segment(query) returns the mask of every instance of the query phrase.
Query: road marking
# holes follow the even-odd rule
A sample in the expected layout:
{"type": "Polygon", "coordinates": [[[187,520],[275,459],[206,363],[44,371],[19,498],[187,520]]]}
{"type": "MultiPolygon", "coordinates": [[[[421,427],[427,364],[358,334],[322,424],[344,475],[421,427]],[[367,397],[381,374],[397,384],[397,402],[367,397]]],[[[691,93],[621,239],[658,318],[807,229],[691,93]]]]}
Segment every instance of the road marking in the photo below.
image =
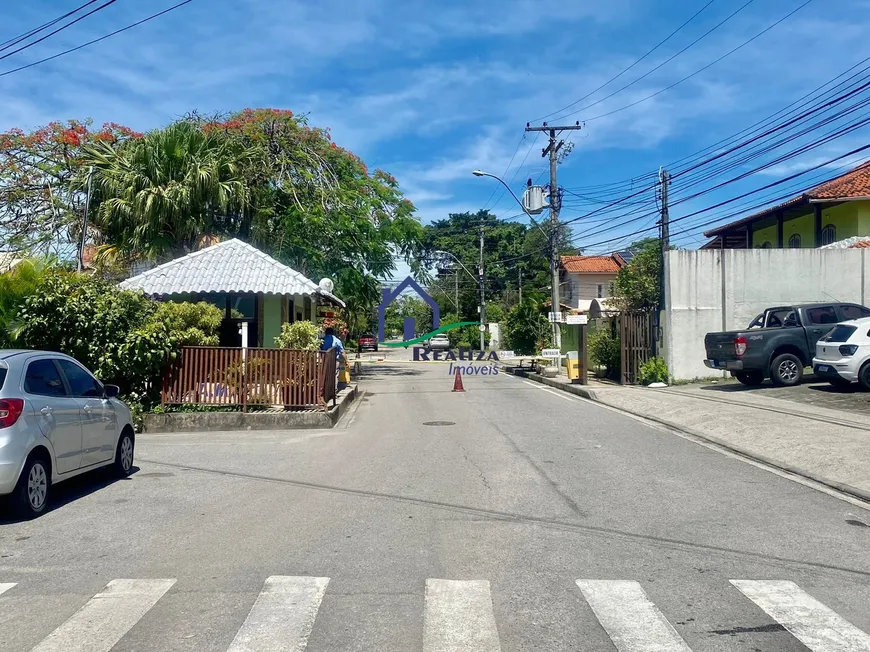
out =
{"type": "Polygon", "coordinates": [[[32,652],[108,652],[154,605],[175,583],[175,579],[117,579],[110,582],[103,591],[95,596],[32,650],[32,652]]]}
{"type": "Polygon", "coordinates": [[[651,602],[638,582],[618,580],[586,580],[578,579],[576,582],[593,611],[619,652],[692,652],[688,646],[656,606],[651,602]]]}
{"type": "Polygon", "coordinates": [[[870,635],[859,629],[832,610],[802,590],[792,581],[779,581],[731,580],[732,584],[813,652],[870,652],[870,635]]]}
{"type": "Polygon", "coordinates": [[[547,387],[540,384],[523,380],[524,384],[526,384],[536,388],[565,400],[572,402],[577,402],[574,398],[565,394],[561,392],[555,391],[547,387]]]}
{"type": "Polygon", "coordinates": [[[428,579],[426,583],[424,627],[424,652],[500,652],[500,643],[494,618],[489,581],[459,581],[435,579],[428,579]]]}
{"type": "Polygon", "coordinates": [[[16,586],[16,583],[0,583],[0,595],[11,589],[16,586]]]}
{"type": "Polygon", "coordinates": [[[328,583],[330,578],[294,576],[270,576],[266,581],[263,588],[244,623],[226,652],[300,652],[304,651],[328,583]]]}

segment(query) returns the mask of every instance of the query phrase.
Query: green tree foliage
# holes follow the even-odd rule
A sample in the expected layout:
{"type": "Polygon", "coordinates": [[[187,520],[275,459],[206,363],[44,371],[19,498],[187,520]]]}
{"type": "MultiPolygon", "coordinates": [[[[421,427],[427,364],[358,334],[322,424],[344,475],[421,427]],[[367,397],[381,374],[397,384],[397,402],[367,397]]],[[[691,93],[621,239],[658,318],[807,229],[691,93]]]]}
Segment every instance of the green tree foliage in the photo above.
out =
{"type": "Polygon", "coordinates": [[[87,147],[98,142],[116,147],[142,136],[130,129],[113,123],[107,123],[97,130],[90,121],[70,120],[66,122],[54,122],[29,132],[16,128],[0,134],[0,249],[19,249],[28,251],[57,252],[59,243],[79,239],[81,218],[86,196],[79,179],[86,173],[84,154],[87,147]]]}
{"type": "Polygon", "coordinates": [[[505,312],[502,306],[496,303],[487,303],[486,308],[486,321],[490,323],[499,323],[504,321],[505,317],[505,312]]]}
{"type": "Polygon", "coordinates": [[[20,321],[18,317],[18,311],[28,297],[36,291],[40,284],[43,276],[53,263],[52,259],[27,259],[20,262],[10,270],[0,275],[0,348],[7,348],[11,347],[20,327],[20,321]]]}
{"type": "Polygon", "coordinates": [[[634,255],[633,259],[626,265],[622,267],[613,283],[613,295],[614,301],[622,310],[633,311],[652,311],[660,304],[660,278],[662,259],[659,240],[652,238],[648,238],[632,244],[629,249],[634,255]]]}
{"type": "Polygon", "coordinates": [[[133,401],[153,402],[159,397],[160,383],[166,366],[176,358],[180,346],[214,342],[221,316],[218,309],[205,303],[185,308],[167,307],[150,300],[140,293],[122,290],[99,278],[52,268],[44,273],[35,287],[18,308],[16,316],[18,326],[14,345],[23,347],[63,352],[75,358],[91,369],[103,381],[120,386],[123,393],[133,401]]]}
{"type": "Polygon", "coordinates": [[[404,317],[414,317],[416,332],[422,334],[432,329],[432,311],[429,305],[417,296],[403,295],[396,298],[387,308],[385,315],[385,332],[402,334],[404,327],[404,317]]]}
{"type": "Polygon", "coordinates": [[[318,350],[320,346],[320,330],[316,325],[308,321],[300,321],[292,323],[284,323],[279,336],[275,338],[275,346],[279,348],[299,350],[307,350],[311,351],[318,350]]]}
{"type": "Polygon", "coordinates": [[[507,347],[511,349],[520,355],[528,355],[540,353],[540,349],[548,347],[552,336],[552,328],[540,311],[540,303],[531,297],[526,299],[511,310],[506,319],[505,338],[507,347]]]}

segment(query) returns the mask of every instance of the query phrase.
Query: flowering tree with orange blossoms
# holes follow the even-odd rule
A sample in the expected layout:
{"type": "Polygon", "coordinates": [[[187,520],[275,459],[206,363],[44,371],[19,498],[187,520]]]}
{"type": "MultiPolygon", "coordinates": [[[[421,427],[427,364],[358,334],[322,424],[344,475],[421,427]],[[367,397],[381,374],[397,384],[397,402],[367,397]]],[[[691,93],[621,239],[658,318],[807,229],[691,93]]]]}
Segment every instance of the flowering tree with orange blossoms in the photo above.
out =
{"type": "Polygon", "coordinates": [[[81,219],[85,198],[82,169],[82,157],[86,147],[98,142],[110,147],[117,147],[126,142],[141,137],[139,133],[116,123],[106,123],[96,130],[90,121],[69,120],[65,122],[55,122],[30,132],[16,128],[0,134],[0,249],[48,250],[79,235],[81,219]]]}

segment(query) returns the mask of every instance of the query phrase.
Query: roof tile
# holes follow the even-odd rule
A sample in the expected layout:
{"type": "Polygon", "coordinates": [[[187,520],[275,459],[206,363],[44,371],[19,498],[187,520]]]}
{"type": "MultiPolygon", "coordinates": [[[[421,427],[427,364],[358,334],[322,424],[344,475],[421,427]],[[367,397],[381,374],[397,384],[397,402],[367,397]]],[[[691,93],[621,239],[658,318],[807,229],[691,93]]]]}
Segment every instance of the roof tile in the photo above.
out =
{"type": "Polygon", "coordinates": [[[561,256],[561,265],[568,273],[618,273],[621,266],[612,255],[610,256],[561,256]]]}

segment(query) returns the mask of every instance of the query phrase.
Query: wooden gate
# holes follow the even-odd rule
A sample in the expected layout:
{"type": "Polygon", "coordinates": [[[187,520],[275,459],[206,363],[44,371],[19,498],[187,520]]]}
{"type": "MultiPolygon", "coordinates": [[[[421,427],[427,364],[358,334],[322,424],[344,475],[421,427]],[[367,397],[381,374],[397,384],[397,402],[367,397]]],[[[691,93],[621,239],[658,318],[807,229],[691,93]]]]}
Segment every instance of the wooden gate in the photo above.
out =
{"type": "Polygon", "coordinates": [[[619,314],[619,330],[621,350],[621,384],[637,384],[640,367],[653,356],[654,316],[652,312],[629,312],[619,314]]]}

